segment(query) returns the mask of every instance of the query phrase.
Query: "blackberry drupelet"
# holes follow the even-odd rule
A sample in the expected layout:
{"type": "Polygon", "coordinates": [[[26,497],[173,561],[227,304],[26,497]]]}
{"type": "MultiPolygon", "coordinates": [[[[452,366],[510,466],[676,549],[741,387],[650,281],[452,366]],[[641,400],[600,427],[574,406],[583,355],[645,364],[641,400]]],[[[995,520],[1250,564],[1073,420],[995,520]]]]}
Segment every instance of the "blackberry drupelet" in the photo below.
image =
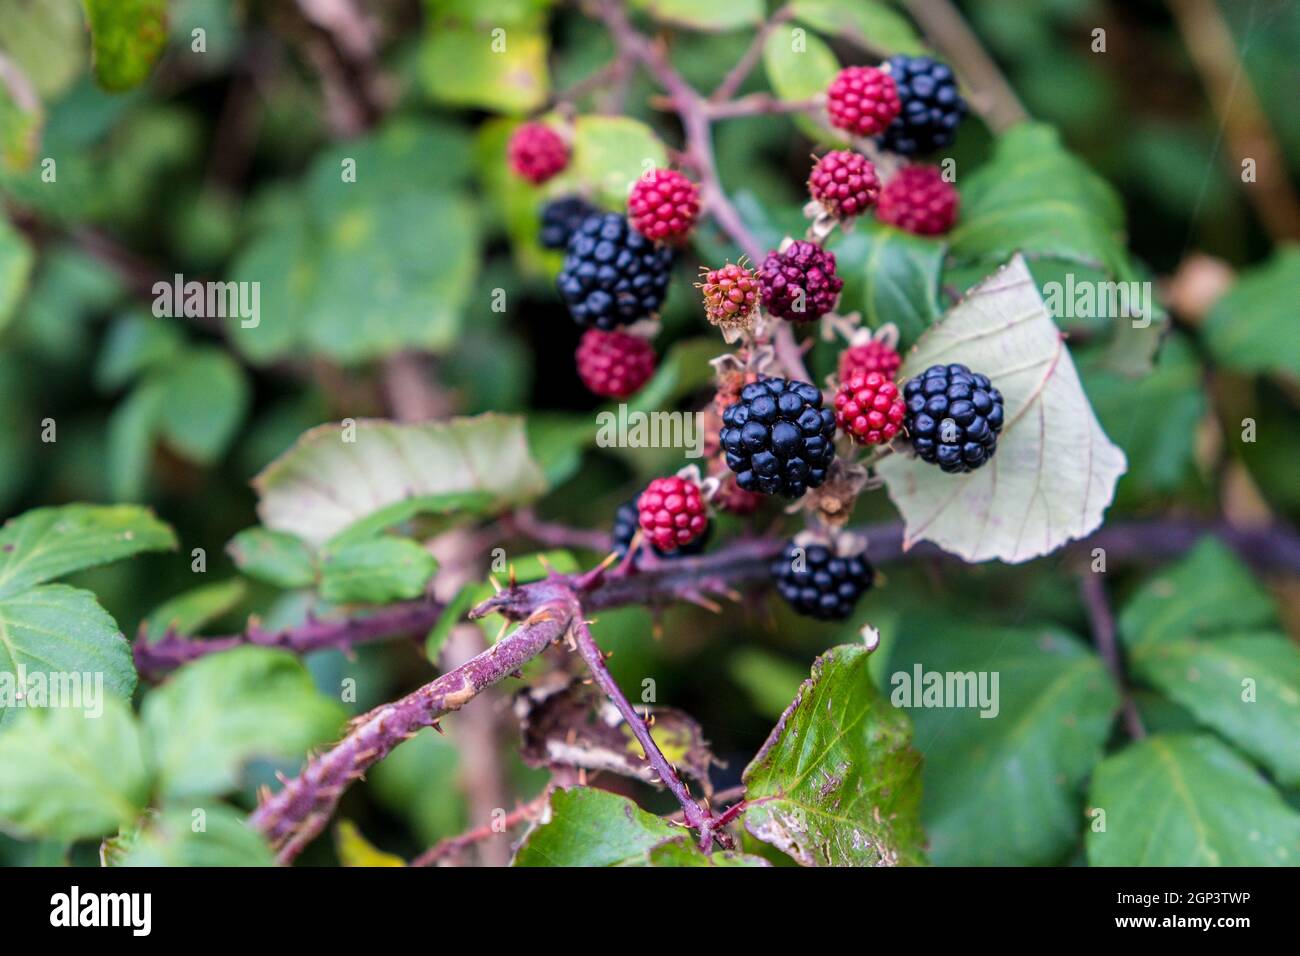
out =
{"type": "Polygon", "coordinates": [[[792,539],[771,565],[771,575],[778,591],[797,613],[822,620],[841,620],[850,616],[860,596],[872,587],[874,579],[874,569],[863,554],[850,557],[839,557],[826,545],[812,544],[802,548],[792,539]]]}
{"type": "Polygon", "coordinates": [[[907,407],[905,425],[914,449],[922,460],[939,465],[944,472],[956,473],[973,471],[987,462],[996,451],[998,436],[1003,426],[1004,405],[1001,393],[991,385],[989,378],[960,364],[930,366],[922,375],[907,381],[903,392],[907,407]]]}
{"type": "Polygon", "coordinates": [[[541,226],[539,239],[543,247],[550,249],[564,249],[574,232],[586,218],[601,211],[581,196],[571,195],[555,199],[545,204],[541,211],[541,226]]]}
{"type": "MultiPolygon", "coordinates": [[[[621,559],[626,556],[629,547],[639,527],[639,512],[637,508],[637,499],[634,498],[617,507],[611,532],[614,551],[621,559]]],[[[674,558],[690,556],[702,553],[707,545],[712,534],[711,522],[702,535],[689,543],[669,552],[660,551],[656,546],[650,545],[656,555],[662,558],[674,558]]]]}
{"type": "Polygon", "coordinates": [[[769,314],[796,322],[813,321],[835,309],[844,281],[836,275],[836,255],[809,241],[796,239],[783,252],[769,251],[758,273],[762,305],[769,314]]]}
{"type": "Polygon", "coordinates": [[[651,315],[659,310],[665,295],[675,254],[669,246],[659,247],[631,228],[625,216],[615,213],[601,213],[586,218],[570,238],[563,267],[557,278],[557,286],[575,321],[581,326],[609,330],[651,315]]]}
{"type": "Polygon", "coordinates": [[[897,116],[877,139],[884,149],[908,157],[929,153],[952,144],[958,126],[966,114],[967,105],[959,93],[953,72],[948,65],[924,56],[897,55],[887,60],[887,69],[896,86],[901,108],[897,116]]]}
{"type": "Polygon", "coordinates": [[[746,386],[740,393],[740,400],[725,409],[720,437],[727,464],[736,473],[737,483],[744,490],[795,499],[823,483],[834,456],[835,417],[831,410],[823,407],[823,394],[812,384],[778,378],[766,378],[746,386]]]}

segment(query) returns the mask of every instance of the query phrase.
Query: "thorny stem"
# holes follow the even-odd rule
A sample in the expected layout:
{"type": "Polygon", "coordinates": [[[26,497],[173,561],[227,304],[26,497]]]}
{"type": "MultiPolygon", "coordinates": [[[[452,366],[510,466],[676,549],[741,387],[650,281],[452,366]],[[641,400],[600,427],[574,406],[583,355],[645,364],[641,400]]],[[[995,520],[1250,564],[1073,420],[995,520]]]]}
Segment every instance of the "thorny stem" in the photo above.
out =
{"type": "Polygon", "coordinates": [[[1115,623],[1101,574],[1086,569],[1080,576],[1080,590],[1098,650],[1120,694],[1122,711],[1126,728],[1131,738],[1138,740],[1145,736],[1145,729],[1138,710],[1130,691],[1117,644],[1115,623]]]}
{"type": "Polygon", "coordinates": [[[712,816],[697,803],[675,769],[666,758],[654,740],[643,718],[636,711],[618,686],[607,667],[605,655],[592,637],[587,623],[580,615],[574,620],[573,633],[578,652],[585,661],[597,684],[613,703],[631,730],[661,781],[678,801],[682,808],[686,824],[700,832],[701,847],[711,848],[713,837],[712,816]]]}

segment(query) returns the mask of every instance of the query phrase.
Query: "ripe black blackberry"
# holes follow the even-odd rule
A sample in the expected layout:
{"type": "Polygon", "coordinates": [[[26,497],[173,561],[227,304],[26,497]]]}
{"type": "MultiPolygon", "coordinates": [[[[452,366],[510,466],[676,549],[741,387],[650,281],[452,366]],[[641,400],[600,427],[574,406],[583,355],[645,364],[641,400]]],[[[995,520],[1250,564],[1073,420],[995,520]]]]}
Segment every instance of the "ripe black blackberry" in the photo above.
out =
{"type": "Polygon", "coordinates": [[[631,228],[625,216],[617,213],[598,213],[584,219],[568,242],[563,268],[557,279],[557,286],[575,320],[581,326],[610,330],[656,313],[664,299],[675,254],[670,247],[656,245],[631,228]]]}
{"type": "Polygon", "coordinates": [[[570,195],[558,198],[546,203],[541,210],[541,225],[539,238],[542,246],[548,249],[565,249],[573,233],[587,217],[599,213],[599,209],[581,196],[570,195]]]}
{"type": "Polygon", "coordinates": [[[772,562],[770,570],[775,586],[784,599],[800,614],[823,620],[842,620],[851,615],[860,596],[872,587],[874,579],[874,569],[863,554],[841,558],[825,545],[813,544],[803,547],[790,540],[778,558],[772,562]]]}
{"type": "MultiPolygon", "coordinates": [[[[626,556],[629,547],[639,527],[639,514],[636,497],[619,506],[615,513],[612,531],[613,549],[620,559],[626,556]]],[[[697,539],[670,552],[661,551],[652,544],[650,546],[658,557],[670,559],[695,555],[702,553],[707,545],[712,533],[712,521],[703,534],[697,539]]]]}
{"type": "Polygon", "coordinates": [[[957,128],[967,112],[967,104],[959,94],[954,74],[949,66],[928,57],[897,55],[888,60],[887,71],[894,80],[901,104],[900,113],[876,139],[884,149],[908,157],[926,154],[950,145],[955,137],[957,128]]]}
{"type": "Polygon", "coordinates": [[[921,375],[908,381],[903,392],[907,410],[904,423],[912,444],[920,458],[950,473],[968,472],[979,468],[993,456],[1003,424],[1004,406],[1002,395],[985,374],[973,373],[965,364],[933,365],[921,375]]]}
{"type": "Polygon", "coordinates": [[[740,400],[724,410],[720,440],[727,464],[736,474],[737,483],[743,490],[796,498],[823,483],[835,454],[833,441],[836,427],[833,411],[823,407],[823,394],[812,384],[778,378],[766,378],[750,384],[741,391],[740,400]]]}

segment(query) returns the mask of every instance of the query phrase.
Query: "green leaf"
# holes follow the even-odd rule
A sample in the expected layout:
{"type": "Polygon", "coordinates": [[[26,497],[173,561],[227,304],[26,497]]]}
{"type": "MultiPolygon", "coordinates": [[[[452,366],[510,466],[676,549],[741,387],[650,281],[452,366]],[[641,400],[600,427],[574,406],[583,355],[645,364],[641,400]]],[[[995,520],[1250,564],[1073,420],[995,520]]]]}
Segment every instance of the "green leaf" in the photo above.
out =
{"type": "Polygon", "coordinates": [[[1089,404],[1068,351],[1022,258],[1018,255],[1011,263],[976,287],[940,321],[930,327],[906,357],[898,380],[914,376],[933,364],[959,362],[988,375],[1004,397],[1005,419],[994,457],[976,472],[952,475],[918,459],[894,454],[876,466],[905,522],[905,547],[924,538],[970,562],[995,559],[1014,564],[1052,552],[1071,540],[1086,536],[1099,526],[1126,465],[1123,453],[1107,438],[1089,404]]]}
{"type": "Polygon", "coordinates": [[[420,78],[425,92],[436,102],[459,107],[472,107],[516,115],[526,113],[543,105],[549,93],[547,62],[549,44],[544,17],[536,16],[517,22],[506,29],[497,24],[464,23],[451,18],[428,18],[419,53],[420,78]]]}
{"type": "Polygon", "coordinates": [[[258,324],[245,326],[242,317],[230,316],[226,323],[227,333],[240,352],[254,364],[263,365],[283,358],[305,344],[308,308],[319,268],[315,245],[311,241],[313,230],[301,209],[293,206],[291,211],[256,236],[237,256],[231,267],[230,280],[243,284],[256,282],[259,290],[258,324]]]}
{"type": "Polygon", "coordinates": [[[1300,857],[1300,816],[1244,761],[1214,737],[1195,735],[1159,735],[1149,737],[1104,760],[1094,774],[1090,796],[1091,807],[1105,811],[1105,830],[1091,829],[1087,835],[1087,859],[1092,866],[1293,866],[1300,857]]]}
{"type": "Polygon", "coordinates": [[[149,774],[140,734],[128,704],[111,697],[103,699],[103,713],[96,717],[74,708],[45,708],[26,711],[0,731],[0,821],[24,835],[72,840],[109,834],[132,821],[144,806],[149,796],[149,774]]]}
{"type": "Polygon", "coordinates": [[[188,350],[165,374],[166,392],[161,411],[160,427],[169,445],[187,458],[200,464],[212,464],[223,454],[244,419],[251,400],[250,387],[241,368],[225,351],[214,347],[188,350]]]}
{"type": "Polygon", "coordinates": [[[141,712],[164,793],[171,797],[224,793],[238,785],[242,768],[255,757],[298,758],[309,748],[334,737],[346,717],[340,704],[321,695],[301,662],[288,652],[258,647],[241,647],[189,663],[146,697],[141,712]]]}
{"type": "Polygon", "coordinates": [[[962,207],[958,224],[949,237],[955,257],[1003,262],[1019,251],[1028,255],[1049,256],[1104,266],[1112,275],[1124,272],[1123,211],[1119,198],[1110,185],[1062,147],[1057,131],[1043,124],[1021,122],[998,138],[991,160],[960,180],[962,207]]]}
{"type": "Polygon", "coordinates": [[[1201,366],[1188,342],[1179,334],[1167,341],[1152,372],[1137,381],[1113,371],[1095,357],[1080,367],[1085,389],[1105,430],[1125,452],[1130,470],[1120,484],[1120,493],[1143,498],[1177,489],[1183,483],[1194,460],[1196,428],[1206,412],[1206,394],[1203,386],[1201,366]]]}
{"type": "Polygon", "coordinates": [[[1275,621],[1271,600],[1233,553],[1214,539],[1206,539],[1181,563],[1159,576],[1136,594],[1121,616],[1121,633],[1128,647],[1131,672],[1191,712],[1199,723],[1217,731],[1268,768],[1283,786],[1300,786],[1300,751],[1296,746],[1296,729],[1300,724],[1300,651],[1282,633],[1270,632],[1247,633],[1253,628],[1267,628],[1275,621]]]}
{"type": "Polygon", "coordinates": [[[356,363],[412,347],[438,353],[455,343],[465,308],[474,289],[479,240],[474,207],[462,198],[441,193],[404,195],[350,208],[323,226],[320,257],[306,321],[306,336],[311,348],[345,363],[356,363]]]}
{"type": "Polygon", "coordinates": [[[760,856],[732,851],[718,851],[706,854],[697,847],[689,836],[683,835],[652,848],[648,854],[648,865],[652,867],[769,867],[772,865],[760,856]]]}
{"type": "Polygon", "coordinates": [[[924,839],[918,814],[921,792],[920,755],[912,748],[910,720],[878,694],[869,676],[867,648],[859,645],[841,645],[818,657],[801,689],[743,775],[748,805],[743,822],[751,835],[782,850],[804,866],[841,866],[923,864],[924,839]]]}
{"type": "Polygon", "coordinates": [[[224,805],[216,803],[198,807],[182,806],[170,807],[149,818],[114,865],[126,867],[220,867],[273,866],[275,862],[272,852],[261,836],[247,823],[247,818],[224,805]]]}
{"type": "Polygon", "coordinates": [[[573,168],[578,180],[593,189],[600,201],[613,208],[624,208],[630,190],[636,179],[652,168],[665,166],[668,162],[665,147],[650,127],[639,121],[625,116],[579,116],[573,125],[573,168]]]}
{"type": "Polygon", "coordinates": [[[1268,593],[1229,549],[1216,538],[1206,537],[1183,560],[1154,577],[1123,608],[1117,625],[1127,645],[1135,649],[1145,644],[1180,639],[1192,636],[1209,636],[1226,631],[1246,631],[1273,627],[1276,622],[1276,611],[1268,593]]]}
{"type": "Polygon", "coordinates": [[[925,48],[912,25],[903,15],[881,2],[874,0],[793,0],[791,6],[796,19],[825,34],[842,38],[880,56],[886,56],[898,53],[913,55],[924,53],[925,48]]]}
{"type": "Polygon", "coordinates": [[[247,593],[247,584],[242,578],[233,578],[191,589],[172,598],[151,611],[140,624],[147,641],[154,642],[169,632],[186,636],[194,635],[205,626],[233,610],[243,601],[247,593]]]}
{"type": "Polygon", "coordinates": [[[438,565],[431,554],[418,543],[409,539],[385,536],[380,538],[349,543],[325,551],[321,567],[320,594],[329,603],[380,603],[417,597],[424,593],[438,565]]]}
{"type": "Polygon", "coordinates": [[[730,658],[728,670],[731,680],[746,692],[755,709],[764,716],[774,720],[780,717],[804,680],[804,668],[793,664],[771,652],[754,647],[746,647],[736,651],[730,658]]]}
{"type": "Polygon", "coordinates": [[[255,526],[239,532],[227,545],[226,551],[240,570],[247,575],[284,589],[311,587],[316,581],[316,572],[312,551],[298,538],[290,534],[255,526]]]}
{"type": "Polygon", "coordinates": [[[699,31],[720,32],[739,29],[760,23],[765,14],[763,0],[729,0],[725,3],[708,5],[689,0],[634,0],[633,6],[660,21],[699,31]]]}
{"type": "Polygon", "coordinates": [[[1074,638],[1051,630],[979,628],[946,620],[910,617],[891,661],[891,702],[908,708],[915,727],[915,738],[925,757],[922,820],[930,838],[929,853],[936,864],[966,866],[1045,866],[1062,862],[1077,844],[1082,815],[1084,782],[1101,757],[1120,700],[1100,660],[1074,638]],[[948,680],[954,674],[953,690],[965,695],[965,708],[952,699],[923,697],[927,680],[948,680]],[[982,678],[987,695],[981,702],[978,692],[982,678]]]}
{"type": "Polygon", "coordinates": [[[185,340],[175,323],[145,314],[133,312],[117,320],[110,326],[97,360],[95,370],[95,385],[102,390],[109,391],[121,388],[149,370],[169,367],[184,348],[185,340]]]}
{"type": "Polygon", "coordinates": [[[647,865],[649,852],[662,844],[682,837],[681,829],[641,809],[627,797],[586,787],[555,791],[550,798],[551,819],[533,829],[516,855],[513,865],[523,867],[598,867],[647,865]]]}
{"type": "Polygon", "coordinates": [[[891,321],[900,329],[900,349],[908,349],[929,326],[941,316],[943,310],[939,299],[940,277],[946,253],[945,242],[914,235],[877,223],[862,223],[838,242],[832,250],[837,258],[837,273],[846,279],[840,311],[862,310],[864,323],[874,330],[891,321]]]}
{"type": "Polygon", "coordinates": [[[9,222],[7,218],[0,218],[0,330],[8,324],[25,292],[34,265],[34,255],[28,243],[9,222]]]}
{"type": "Polygon", "coordinates": [[[96,79],[103,88],[112,92],[122,92],[140,84],[147,78],[167,39],[166,0],[83,0],[91,31],[93,63],[96,79]]]}
{"type": "Polygon", "coordinates": [[[394,504],[418,497],[482,491],[490,495],[494,508],[524,502],[545,491],[545,479],[529,453],[521,418],[486,413],[478,417],[405,425],[365,419],[354,426],[324,425],[311,430],[253,480],[259,496],[258,512],[266,528],[295,534],[310,545],[319,545],[360,520],[394,504]]]}
{"type": "Polygon", "coordinates": [[[149,510],[134,506],[103,506],[76,504],[35,509],[7,521],[0,531],[0,598],[9,597],[36,585],[78,570],[118,560],[145,551],[168,550],[176,548],[176,539],[170,528],[155,518],[149,510]]]}
{"type": "Polygon", "coordinates": [[[137,501],[144,497],[156,438],[162,418],[167,389],[164,382],[154,379],[138,385],[114,410],[108,421],[106,477],[110,497],[117,501],[137,501]]]}
{"type": "Polygon", "coordinates": [[[1295,303],[1300,300],[1300,246],[1289,244],[1280,247],[1265,264],[1242,273],[1235,285],[1212,308],[1203,330],[1206,342],[1214,358],[1224,365],[1243,372],[1300,374],[1300,337],[1295,334],[1295,303]]]}
{"type": "Polygon", "coordinates": [[[492,510],[495,496],[482,490],[418,496],[401,501],[380,509],[355,522],[332,537],[329,544],[336,548],[347,543],[363,541],[421,515],[452,515],[462,512],[477,514],[492,510]]]}
{"type": "MultiPolygon", "coordinates": [[[[767,77],[776,96],[783,101],[796,102],[808,100],[823,93],[840,70],[840,65],[834,53],[824,41],[802,29],[788,25],[781,25],[771,31],[763,47],[763,60],[767,77]]],[[[795,115],[795,122],[803,132],[815,141],[825,143],[843,143],[839,135],[814,122],[807,116],[795,115]]]]}

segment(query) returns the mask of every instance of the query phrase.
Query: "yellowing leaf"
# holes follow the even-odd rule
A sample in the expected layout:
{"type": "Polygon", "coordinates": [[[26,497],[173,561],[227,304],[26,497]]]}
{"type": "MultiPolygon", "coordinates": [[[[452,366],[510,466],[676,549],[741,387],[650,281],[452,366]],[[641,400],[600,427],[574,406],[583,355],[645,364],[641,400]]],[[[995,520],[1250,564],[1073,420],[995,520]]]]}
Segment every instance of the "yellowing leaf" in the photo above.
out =
{"type": "Polygon", "coordinates": [[[1046,554],[1097,529],[1114,495],[1116,482],[1126,469],[1125,454],[1106,437],[1084,393],[1071,356],[1022,258],[1017,255],[1007,266],[971,290],[946,317],[926,331],[906,359],[900,381],[936,364],[960,363],[987,375],[1005,398],[1005,422],[994,458],[977,471],[958,475],[943,473],[938,467],[900,453],[885,459],[877,468],[905,522],[905,548],[924,538],[970,562],[998,559],[1013,564],[1046,554]]]}

